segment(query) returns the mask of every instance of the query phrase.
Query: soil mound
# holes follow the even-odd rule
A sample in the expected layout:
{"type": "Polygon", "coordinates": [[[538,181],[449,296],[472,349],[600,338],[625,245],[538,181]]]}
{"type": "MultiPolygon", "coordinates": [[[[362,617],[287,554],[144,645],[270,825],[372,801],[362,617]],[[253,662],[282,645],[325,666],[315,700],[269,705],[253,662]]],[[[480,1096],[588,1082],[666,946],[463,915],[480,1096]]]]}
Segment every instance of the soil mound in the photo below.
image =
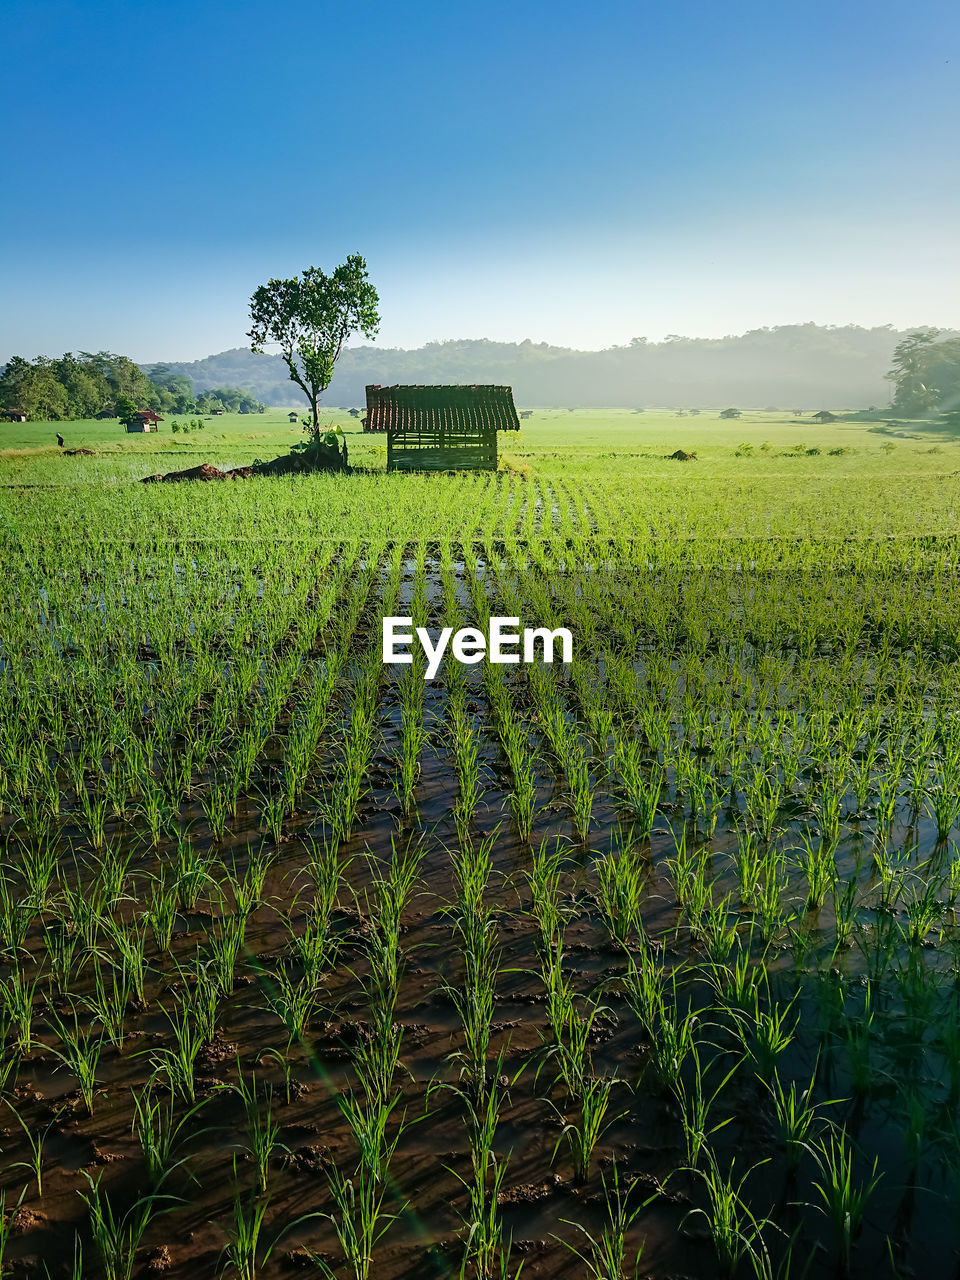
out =
{"type": "Polygon", "coordinates": [[[698,460],[696,453],[689,453],[679,449],[668,456],[668,460],[674,460],[686,462],[698,460]]]}
{"type": "Polygon", "coordinates": [[[75,448],[77,449],[64,450],[64,456],[74,457],[77,456],[94,456],[94,451],[86,448],[75,448]]]}
{"type": "Polygon", "coordinates": [[[143,483],[158,482],[173,482],[199,480],[203,481],[224,480],[230,474],[209,463],[204,463],[193,468],[145,477],[143,483]]]}
{"type": "Polygon", "coordinates": [[[345,471],[349,470],[345,457],[336,445],[320,445],[318,449],[305,453],[284,455],[266,462],[259,460],[250,465],[224,471],[209,462],[189,469],[144,477],[141,483],[192,481],[238,480],[260,475],[305,474],[320,471],[345,471]]]}

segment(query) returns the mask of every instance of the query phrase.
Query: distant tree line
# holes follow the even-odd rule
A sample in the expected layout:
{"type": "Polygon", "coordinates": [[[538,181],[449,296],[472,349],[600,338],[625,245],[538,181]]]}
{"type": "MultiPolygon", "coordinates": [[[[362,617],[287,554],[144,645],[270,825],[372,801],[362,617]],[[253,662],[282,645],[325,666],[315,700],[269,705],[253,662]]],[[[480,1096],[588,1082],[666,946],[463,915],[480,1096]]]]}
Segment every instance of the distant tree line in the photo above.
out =
{"type": "MultiPolygon", "coordinates": [[[[884,403],[887,371],[898,343],[908,335],[893,328],[801,324],[762,329],[716,339],[672,337],[659,343],[640,339],[601,351],[580,351],[533,342],[507,343],[482,339],[433,342],[412,351],[364,344],[345,348],[323,402],[335,405],[364,404],[367,383],[491,383],[512,385],[516,402],[529,406],[680,406],[707,409],[731,405],[867,406],[884,403]]],[[[272,406],[299,404],[282,357],[238,348],[199,360],[170,366],[200,387],[239,385],[272,406]]]]}
{"type": "Polygon", "coordinates": [[[267,406],[249,392],[241,388],[233,386],[221,386],[195,392],[193,380],[165,364],[148,366],[149,381],[159,394],[159,404],[146,406],[182,413],[208,413],[220,407],[228,412],[247,414],[264,412],[267,406]]]}
{"type": "Polygon", "coordinates": [[[14,355],[0,371],[0,409],[22,411],[29,420],[62,421],[93,418],[99,416],[117,416],[118,405],[182,413],[210,413],[217,409],[243,413],[264,413],[265,405],[246,391],[232,387],[214,388],[195,395],[192,379],[160,365],[153,367],[149,375],[128,357],[108,352],[82,352],[54,358],[41,356],[32,361],[14,355]]]}

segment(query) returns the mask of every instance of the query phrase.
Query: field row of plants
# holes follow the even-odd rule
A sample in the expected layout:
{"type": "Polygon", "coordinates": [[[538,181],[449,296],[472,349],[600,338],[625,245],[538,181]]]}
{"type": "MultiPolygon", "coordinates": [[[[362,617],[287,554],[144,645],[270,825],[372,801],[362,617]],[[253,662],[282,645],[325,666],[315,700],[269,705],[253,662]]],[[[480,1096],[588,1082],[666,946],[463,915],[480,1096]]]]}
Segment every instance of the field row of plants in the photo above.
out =
{"type": "MultiPolygon", "coordinates": [[[[46,494],[26,495],[2,538],[8,586],[0,606],[0,1089],[0,1268],[50,1276],[271,1276],[296,1266],[322,1276],[721,1275],[946,1274],[958,1248],[951,1211],[960,1195],[958,976],[960,972],[960,742],[954,542],[947,534],[870,540],[839,537],[851,510],[823,514],[823,542],[777,518],[774,538],[758,534],[759,509],[723,517],[710,492],[690,493],[672,516],[652,485],[641,510],[626,504],[616,482],[512,475],[428,485],[408,476],[401,510],[377,511],[395,478],[385,476],[361,497],[327,485],[219,486],[186,505],[149,491],[108,490],[74,511],[73,534],[46,494]],[[382,665],[380,618],[389,613],[429,627],[483,625],[492,613],[573,630],[574,664],[445,666],[427,683],[420,655],[406,668],[382,665]]],[[[909,531],[892,500],[876,509],[873,532],[909,531]]]]}

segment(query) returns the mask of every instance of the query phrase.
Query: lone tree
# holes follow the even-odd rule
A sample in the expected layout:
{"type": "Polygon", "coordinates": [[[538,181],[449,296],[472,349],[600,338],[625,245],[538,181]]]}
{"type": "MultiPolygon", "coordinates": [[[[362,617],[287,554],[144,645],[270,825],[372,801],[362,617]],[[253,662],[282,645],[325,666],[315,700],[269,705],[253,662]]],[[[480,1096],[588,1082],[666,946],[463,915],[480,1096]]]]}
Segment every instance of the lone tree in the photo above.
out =
{"type": "Polygon", "coordinates": [[[253,352],[263,352],[266,343],[278,344],[291,379],[305,394],[312,410],[311,445],[320,445],[319,400],[332,379],[335,364],[350,336],[357,331],[370,340],[375,337],[379,328],[378,294],[368,280],[365,259],[358,254],[352,254],[328,276],[320,268],[309,267],[298,276],[288,279],[273,279],[256,289],[250,300],[251,329],[248,334],[253,352]]]}
{"type": "Polygon", "coordinates": [[[137,421],[139,414],[136,402],[124,394],[117,394],[115,401],[115,415],[123,425],[129,427],[137,421]]]}

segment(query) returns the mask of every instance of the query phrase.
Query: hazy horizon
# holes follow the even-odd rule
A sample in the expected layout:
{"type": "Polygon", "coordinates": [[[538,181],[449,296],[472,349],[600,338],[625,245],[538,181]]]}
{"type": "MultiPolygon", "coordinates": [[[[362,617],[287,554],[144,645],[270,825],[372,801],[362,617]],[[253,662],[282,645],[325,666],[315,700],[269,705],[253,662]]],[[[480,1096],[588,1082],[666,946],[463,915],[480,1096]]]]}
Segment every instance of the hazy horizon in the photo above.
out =
{"type": "MultiPolygon", "coordinates": [[[[554,342],[527,335],[522,338],[496,337],[489,334],[429,337],[416,344],[386,343],[381,337],[373,341],[354,339],[345,348],[357,353],[362,351],[416,353],[431,345],[447,345],[485,343],[520,346],[526,343],[569,351],[583,355],[600,354],[630,345],[630,340],[592,347],[558,341],[554,342]]],[[[196,354],[173,354],[163,351],[144,356],[125,347],[103,343],[87,345],[78,342],[64,347],[54,346],[32,351],[21,349],[0,352],[0,364],[15,355],[34,360],[41,356],[57,357],[68,351],[78,353],[81,349],[95,351],[113,351],[130,357],[143,367],[166,362],[173,365],[193,363],[238,350],[249,351],[249,341],[243,336],[238,340],[213,350],[201,351],[196,354]]],[[[757,332],[812,326],[823,329],[861,329],[866,331],[884,329],[901,333],[929,326],[929,321],[898,325],[888,323],[862,324],[854,320],[834,323],[808,319],[777,322],[766,325],[756,325],[740,330],[719,330],[707,333],[636,334],[632,337],[645,337],[649,345],[662,345],[672,339],[681,339],[713,341],[738,339],[757,332]]],[[[958,327],[954,324],[932,325],[946,333],[955,333],[958,327]]],[[[268,344],[266,354],[278,354],[274,347],[268,344]]]]}
{"type": "Polygon", "coordinates": [[[381,298],[380,346],[406,349],[467,334],[598,351],[640,336],[716,337],[793,323],[957,327],[960,311],[960,175],[952,157],[957,129],[960,16],[947,0],[921,0],[907,10],[819,0],[791,9],[745,0],[720,10],[695,0],[658,10],[614,0],[588,13],[569,2],[453,8],[433,0],[402,10],[370,0],[347,9],[295,0],[278,11],[259,3],[34,3],[12,0],[1,23],[7,55],[2,85],[8,193],[0,210],[0,358],[106,348],[146,361],[192,360],[245,344],[248,296],[259,283],[315,264],[329,270],[351,252],[362,252],[381,298]]]}

